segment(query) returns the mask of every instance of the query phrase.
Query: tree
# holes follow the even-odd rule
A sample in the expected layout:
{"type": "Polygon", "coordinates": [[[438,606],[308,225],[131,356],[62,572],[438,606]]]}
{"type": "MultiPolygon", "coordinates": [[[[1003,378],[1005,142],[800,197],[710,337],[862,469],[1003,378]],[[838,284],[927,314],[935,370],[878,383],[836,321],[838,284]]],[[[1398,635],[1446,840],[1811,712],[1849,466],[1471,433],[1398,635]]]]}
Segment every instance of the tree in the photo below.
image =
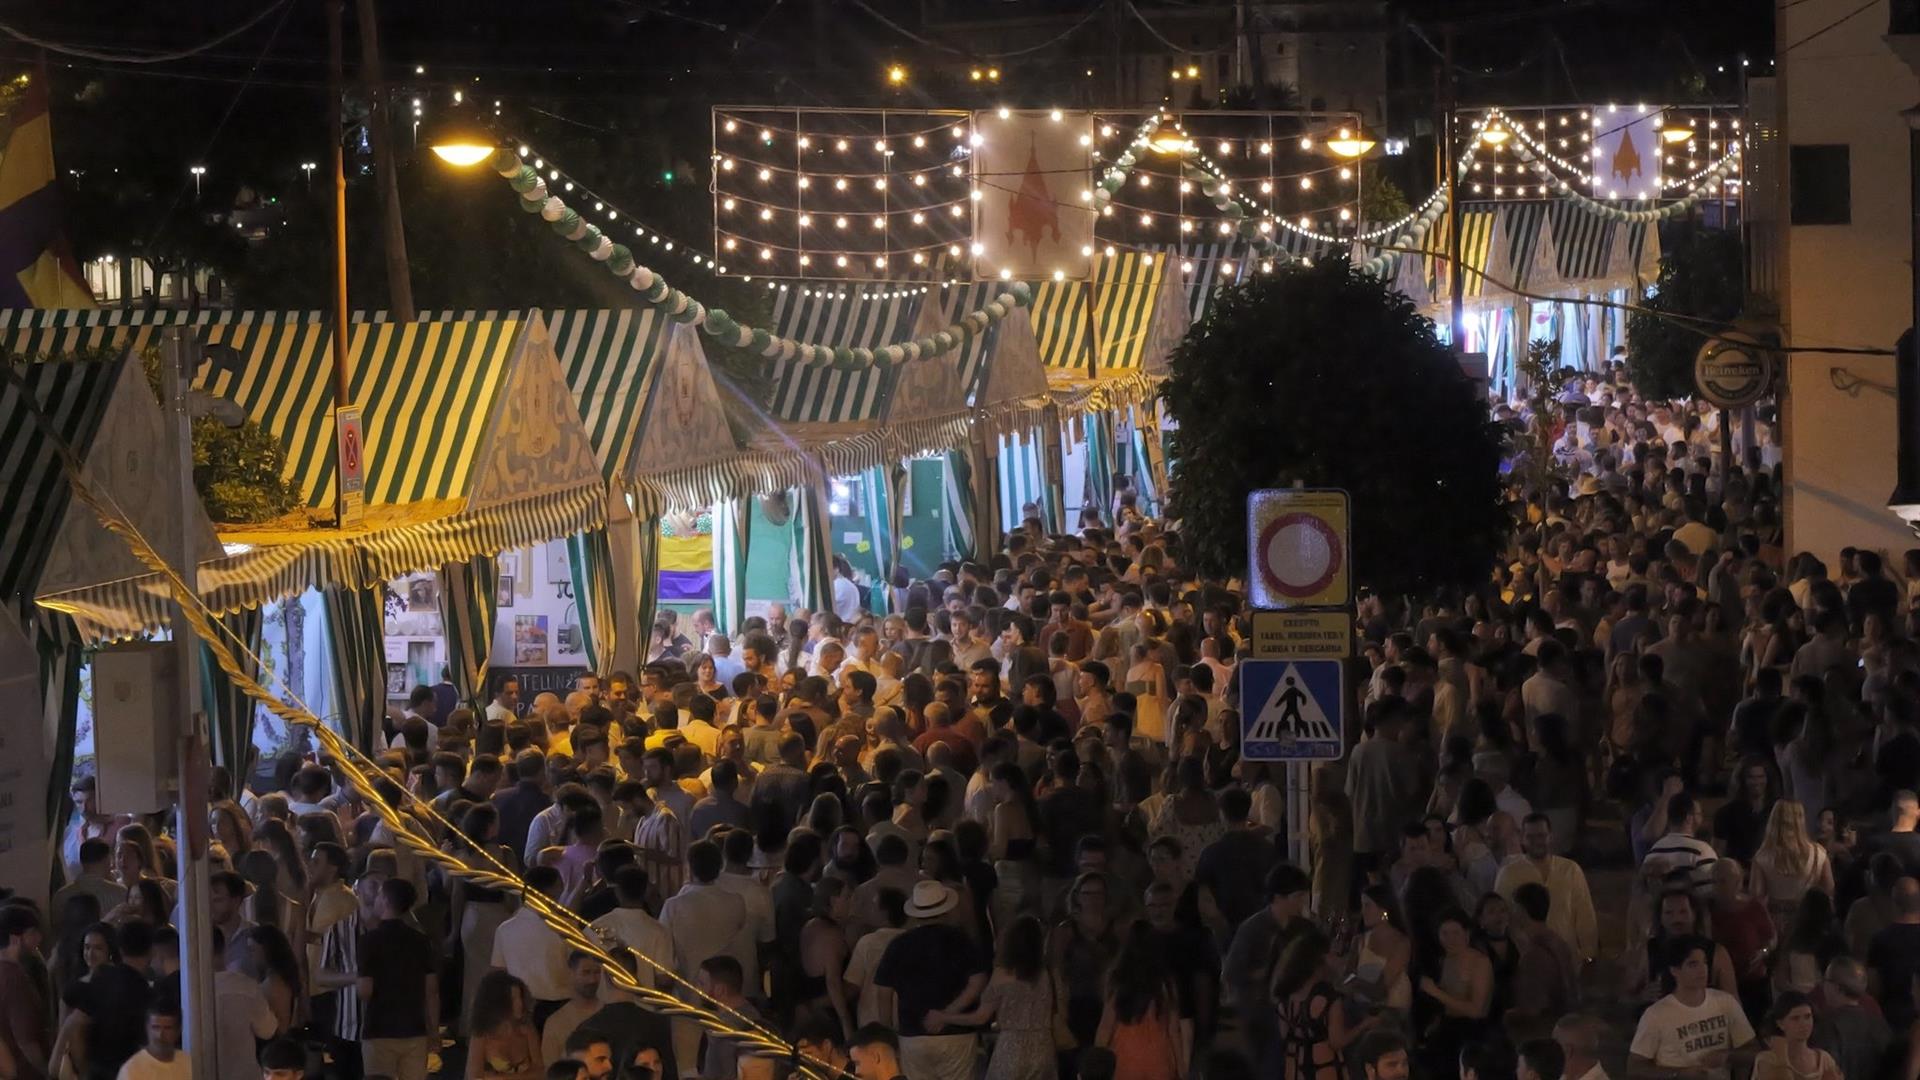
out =
{"type": "Polygon", "coordinates": [[[1658,315],[1641,310],[1631,313],[1628,322],[1628,373],[1636,389],[1650,398],[1668,399],[1694,394],[1693,369],[1696,354],[1706,340],[1705,329],[1726,329],[1742,311],[1744,296],[1742,247],[1738,234],[1727,230],[1693,227],[1680,232],[1662,255],[1656,291],[1641,305],[1658,315]],[[1705,325],[1662,316],[1706,321],[1705,325]]]}
{"type": "Polygon", "coordinates": [[[1483,583],[1507,529],[1498,476],[1502,438],[1479,395],[1409,300],[1337,259],[1258,277],[1221,293],[1175,351],[1161,396],[1180,429],[1172,434],[1172,516],[1181,520],[1195,569],[1210,575],[1243,575],[1247,556],[1245,503],[1251,489],[1295,485],[1342,488],[1351,494],[1355,579],[1385,592],[1422,594],[1483,583]]]}

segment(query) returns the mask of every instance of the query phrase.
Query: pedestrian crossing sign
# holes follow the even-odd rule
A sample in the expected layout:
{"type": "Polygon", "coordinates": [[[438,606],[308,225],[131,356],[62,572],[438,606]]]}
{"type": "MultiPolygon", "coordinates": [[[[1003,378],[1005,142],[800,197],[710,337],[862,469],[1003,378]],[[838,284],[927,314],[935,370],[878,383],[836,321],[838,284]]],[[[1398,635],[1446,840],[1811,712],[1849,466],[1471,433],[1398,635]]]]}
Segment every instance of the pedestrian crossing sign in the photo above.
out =
{"type": "Polygon", "coordinates": [[[1245,760],[1270,761],[1339,760],[1345,749],[1343,722],[1346,698],[1345,662],[1337,659],[1316,660],[1247,660],[1240,663],[1241,755],[1245,760]]]}

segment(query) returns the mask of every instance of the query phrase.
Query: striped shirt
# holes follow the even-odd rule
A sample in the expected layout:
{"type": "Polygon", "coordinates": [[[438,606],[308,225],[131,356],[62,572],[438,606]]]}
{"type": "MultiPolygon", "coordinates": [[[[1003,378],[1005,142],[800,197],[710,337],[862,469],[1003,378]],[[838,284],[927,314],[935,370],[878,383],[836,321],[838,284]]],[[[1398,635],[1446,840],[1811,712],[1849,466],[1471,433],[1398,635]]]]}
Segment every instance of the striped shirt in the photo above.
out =
{"type": "Polygon", "coordinates": [[[1693,891],[1703,893],[1711,890],[1714,865],[1718,860],[1715,850],[1706,842],[1681,833],[1669,833],[1649,849],[1642,864],[1643,870],[1650,870],[1655,880],[1663,879],[1669,874],[1679,870],[1689,871],[1693,891]]]}
{"type": "Polygon", "coordinates": [[[634,843],[639,850],[641,864],[647,872],[656,897],[663,899],[675,895],[686,882],[686,856],[688,841],[684,823],[663,801],[655,801],[653,811],[635,826],[634,843]]]}

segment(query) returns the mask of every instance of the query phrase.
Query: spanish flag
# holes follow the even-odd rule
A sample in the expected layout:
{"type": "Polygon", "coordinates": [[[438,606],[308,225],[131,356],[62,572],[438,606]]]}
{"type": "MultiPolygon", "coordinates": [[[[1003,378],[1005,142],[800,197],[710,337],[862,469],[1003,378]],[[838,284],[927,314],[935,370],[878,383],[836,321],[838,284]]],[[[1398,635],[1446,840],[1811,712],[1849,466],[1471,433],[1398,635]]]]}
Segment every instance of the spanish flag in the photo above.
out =
{"type": "Polygon", "coordinates": [[[92,308],[96,305],[68,245],[55,171],[47,97],[43,77],[20,76],[27,86],[0,125],[5,141],[0,153],[0,308],[92,308]]]}

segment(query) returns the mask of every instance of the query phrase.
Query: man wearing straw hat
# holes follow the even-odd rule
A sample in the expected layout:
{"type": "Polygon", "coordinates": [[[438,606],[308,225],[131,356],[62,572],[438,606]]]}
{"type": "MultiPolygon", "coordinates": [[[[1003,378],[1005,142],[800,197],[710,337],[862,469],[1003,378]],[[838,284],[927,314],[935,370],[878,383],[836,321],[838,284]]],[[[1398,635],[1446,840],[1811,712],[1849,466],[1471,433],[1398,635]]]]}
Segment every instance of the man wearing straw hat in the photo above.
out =
{"type": "Polygon", "coordinates": [[[977,1037],[973,1031],[926,1024],[929,1013],[963,1011],[972,1007],[988,981],[990,964],[963,930],[945,918],[960,903],[958,893],[940,881],[929,880],[916,883],[905,908],[911,926],[887,946],[873,980],[883,993],[883,1015],[891,1014],[900,1037],[903,1072],[914,1080],[971,1080],[977,1037]]]}

